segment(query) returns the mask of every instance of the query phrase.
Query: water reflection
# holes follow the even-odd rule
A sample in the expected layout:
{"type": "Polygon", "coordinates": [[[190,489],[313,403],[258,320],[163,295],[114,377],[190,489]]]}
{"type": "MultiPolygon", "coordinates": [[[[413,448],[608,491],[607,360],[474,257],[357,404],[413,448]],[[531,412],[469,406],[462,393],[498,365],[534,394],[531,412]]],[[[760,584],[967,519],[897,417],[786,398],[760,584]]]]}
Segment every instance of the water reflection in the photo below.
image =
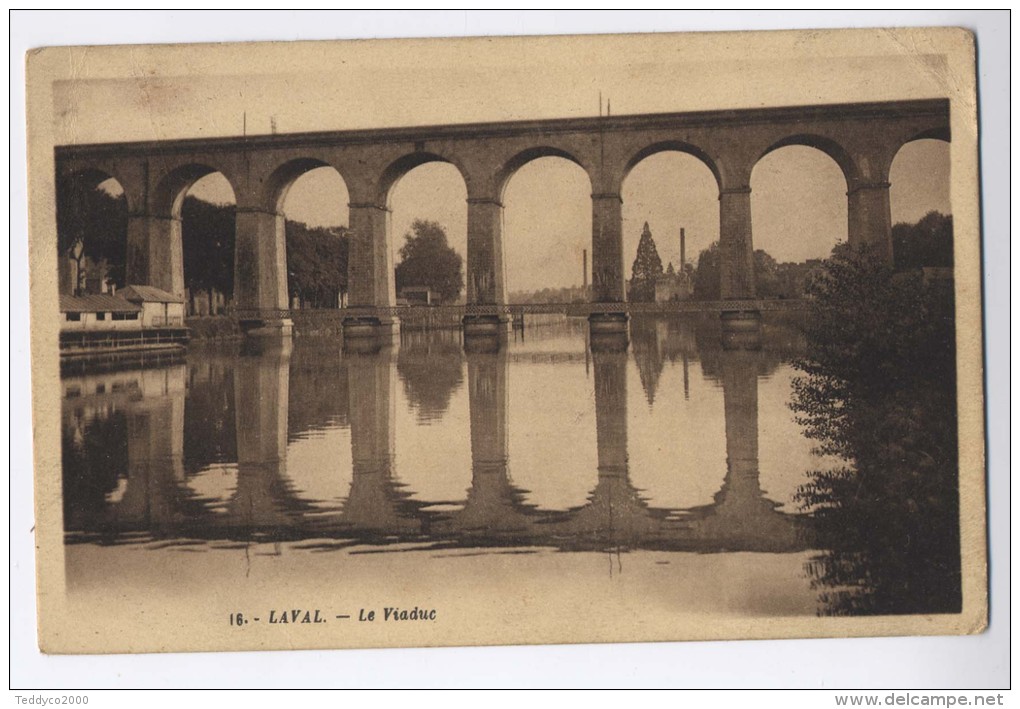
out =
{"type": "Polygon", "coordinates": [[[514,486],[510,476],[508,450],[509,425],[507,408],[509,365],[506,347],[492,351],[468,352],[467,358],[470,416],[471,484],[462,508],[437,525],[435,529],[445,535],[458,535],[480,544],[483,540],[506,540],[510,543],[520,543],[529,538],[528,529],[534,517],[535,507],[525,504],[525,492],[514,486]]]}
{"type": "Polygon", "coordinates": [[[581,322],[532,329],[497,348],[464,349],[457,333],[405,333],[399,342],[345,351],[337,341],[309,339],[192,349],[185,364],[65,377],[63,419],[65,525],[69,543],[136,543],[199,547],[253,541],[295,542],[302,547],[325,551],[366,544],[395,552],[408,548],[545,548],[581,552],[799,552],[815,547],[810,519],[788,504],[793,492],[805,479],[808,442],[791,440],[759,461],[760,418],[789,421],[783,373],[803,343],[794,327],[768,326],[761,351],[723,350],[717,320],[634,320],[630,350],[606,342],[589,348],[581,322]],[[763,488],[763,466],[774,483],[763,488]]]}
{"type": "Polygon", "coordinates": [[[394,419],[396,377],[392,365],[392,352],[388,347],[371,354],[351,353],[346,363],[351,421],[351,452],[353,464],[353,476],[349,493],[341,508],[337,526],[329,525],[333,530],[379,532],[383,534],[415,533],[419,527],[414,506],[407,504],[408,496],[397,482],[394,467],[395,432],[394,419]]]}
{"type": "Polygon", "coordinates": [[[716,494],[712,505],[692,510],[699,534],[724,548],[733,547],[763,551],[782,551],[797,547],[803,532],[802,518],[778,512],[780,504],[766,497],[760,485],[758,419],[759,415],[758,380],[761,371],[773,363],[758,352],[728,351],[720,353],[715,363],[723,389],[727,461],[726,474],[722,487],[716,494]]]}
{"type": "Polygon", "coordinates": [[[441,418],[449,406],[452,394],[463,384],[462,344],[459,331],[452,330],[434,331],[413,331],[405,333],[402,338],[396,360],[396,368],[408,400],[422,422],[441,418]]]}
{"type": "Polygon", "coordinates": [[[307,503],[300,499],[287,475],[287,452],[291,345],[289,340],[277,341],[266,340],[249,343],[234,362],[235,384],[234,390],[237,450],[238,455],[236,487],[226,507],[227,515],[216,523],[238,531],[238,536],[253,538],[274,534],[275,529],[290,536],[293,525],[308,508],[307,503]]]}

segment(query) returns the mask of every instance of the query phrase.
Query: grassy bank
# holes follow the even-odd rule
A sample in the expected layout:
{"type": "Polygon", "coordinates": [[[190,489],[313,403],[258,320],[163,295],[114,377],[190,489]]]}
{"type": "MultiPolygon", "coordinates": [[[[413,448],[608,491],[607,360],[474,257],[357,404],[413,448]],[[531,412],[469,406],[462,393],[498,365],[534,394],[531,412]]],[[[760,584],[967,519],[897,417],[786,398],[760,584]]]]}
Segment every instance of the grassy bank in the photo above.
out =
{"type": "Polygon", "coordinates": [[[205,316],[201,317],[190,317],[185,319],[185,324],[189,331],[191,340],[227,340],[239,338],[243,336],[238,323],[236,319],[225,316],[205,316]]]}

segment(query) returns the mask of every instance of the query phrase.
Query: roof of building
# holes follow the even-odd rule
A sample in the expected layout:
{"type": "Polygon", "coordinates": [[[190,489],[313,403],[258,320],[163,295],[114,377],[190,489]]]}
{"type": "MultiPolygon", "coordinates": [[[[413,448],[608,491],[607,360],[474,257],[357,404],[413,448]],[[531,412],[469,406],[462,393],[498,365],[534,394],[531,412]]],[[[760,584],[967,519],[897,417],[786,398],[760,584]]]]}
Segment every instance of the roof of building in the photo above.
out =
{"type": "Polygon", "coordinates": [[[118,291],[118,295],[132,302],[184,303],[183,298],[174,295],[168,292],[153,286],[143,285],[129,285],[118,291]]]}
{"type": "Polygon", "coordinates": [[[59,295],[59,302],[60,312],[140,312],[141,307],[118,296],[103,294],[95,294],[81,296],[59,295]]]}

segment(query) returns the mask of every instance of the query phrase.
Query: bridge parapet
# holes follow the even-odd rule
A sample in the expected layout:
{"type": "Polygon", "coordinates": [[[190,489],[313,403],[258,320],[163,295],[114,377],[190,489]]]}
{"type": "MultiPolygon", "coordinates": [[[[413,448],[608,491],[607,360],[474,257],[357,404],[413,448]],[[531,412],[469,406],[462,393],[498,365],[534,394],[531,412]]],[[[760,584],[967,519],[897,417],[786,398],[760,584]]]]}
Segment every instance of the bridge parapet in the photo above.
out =
{"type": "Polygon", "coordinates": [[[307,171],[327,164],[338,171],[351,193],[349,280],[352,305],[374,310],[370,317],[400,317],[395,307],[391,229],[387,205],[392,187],[404,173],[428,162],[447,162],[457,167],[467,185],[467,297],[469,306],[487,306],[468,315],[508,315],[504,258],[502,189],[515,171],[530,161],[545,156],[561,156],[579,165],[588,174],[592,191],[592,300],[599,306],[585,312],[598,315],[638,311],[619,309],[625,298],[621,189],[627,174],[639,161],[661,151],[676,150],[693,155],[706,164],[718,182],[720,207],[720,293],[736,307],[755,298],[749,176],[757,162],[771,151],[790,145],[808,145],[835,159],[847,182],[848,242],[871,245],[888,258],[892,258],[888,171],[895,155],[905,143],[922,138],[949,139],[949,101],[944,99],[527,121],[88,145],[59,146],[55,152],[58,183],[79,180],[93,185],[114,176],[125,190],[129,212],[127,280],[182,294],[184,285],[179,212],[185,193],[198,178],[218,170],[231,183],[238,208],[235,268],[236,296],[240,311],[285,311],[287,304],[287,265],[280,202],[292,182],[307,171]]]}

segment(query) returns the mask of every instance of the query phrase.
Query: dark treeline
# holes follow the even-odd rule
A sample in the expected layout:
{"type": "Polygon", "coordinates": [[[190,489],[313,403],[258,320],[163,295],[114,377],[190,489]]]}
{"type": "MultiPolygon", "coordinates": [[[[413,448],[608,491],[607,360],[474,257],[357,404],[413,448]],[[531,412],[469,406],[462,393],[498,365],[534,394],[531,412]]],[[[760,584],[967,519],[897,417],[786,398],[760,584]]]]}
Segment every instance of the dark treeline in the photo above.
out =
{"type": "MultiPolygon", "coordinates": [[[[123,195],[115,196],[99,188],[83,189],[75,185],[63,186],[58,197],[58,252],[66,259],[76,239],[83,243],[83,258],[95,263],[105,260],[107,264],[107,279],[118,287],[124,287],[128,218],[126,200],[123,195]]],[[[234,294],[235,210],[234,205],[218,205],[188,195],[182,204],[182,237],[185,286],[193,293],[220,293],[228,299],[234,294]]],[[[287,220],[286,227],[289,295],[302,307],[338,307],[340,298],[347,290],[348,237],[346,227],[313,227],[298,221],[287,220]]]]}
{"type": "Polygon", "coordinates": [[[931,211],[915,224],[899,223],[892,227],[894,258],[897,269],[907,269],[925,267],[941,267],[945,268],[953,266],[953,220],[951,215],[944,215],[936,211],[931,211]]]}
{"type": "MultiPolygon", "coordinates": [[[[349,245],[346,227],[312,227],[302,222],[286,220],[286,241],[289,297],[300,307],[338,308],[340,296],[347,291],[347,269],[349,245]]],[[[233,291],[235,236],[235,208],[230,205],[214,205],[193,197],[187,197],[182,208],[185,285],[191,290],[205,290],[216,291],[230,297],[233,291]]]]}
{"type": "Polygon", "coordinates": [[[235,208],[231,205],[215,205],[190,196],[185,198],[182,208],[182,238],[185,286],[193,293],[198,291],[217,292],[229,297],[233,292],[235,233],[235,208]]]}
{"type": "MultiPolygon", "coordinates": [[[[758,298],[771,299],[794,299],[804,297],[812,279],[821,265],[820,259],[797,263],[779,263],[764,250],[758,249],[753,254],[756,293],[758,298]]],[[[714,242],[709,248],[700,253],[697,266],[694,271],[693,298],[697,300],[716,300],[720,298],[720,252],[718,242],[714,242]]]]}
{"type": "Polygon", "coordinates": [[[347,291],[349,246],[348,231],[345,227],[312,227],[302,222],[288,220],[286,224],[286,234],[289,294],[299,300],[300,307],[325,308],[339,308],[341,298],[347,291]]]}
{"type": "Polygon", "coordinates": [[[82,528],[88,521],[101,515],[106,505],[106,496],[117,488],[119,479],[128,476],[128,460],[127,419],[124,413],[115,409],[108,412],[107,416],[89,419],[77,415],[69,418],[62,428],[62,470],[63,510],[66,529],[82,528]]]}
{"type": "MultiPolygon", "coordinates": [[[[953,232],[952,217],[932,211],[916,223],[898,223],[893,227],[894,259],[898,271],[924,267],[953,267],[953,232]]],[[[756,291],[758,298],[783,299],[802,298],[812,290],[814,280],[824,267],[821,259],[812,259],[805,262],[779,262],[764,250],[757,249],[753,255],[756,291]]],[[[646,223],[639,245],[630,280],[629,299],[633,301],[649,301],[655,298],[655,282],[665,271],[646,223]]],[[[699,254],[696,267],[687,266],[693,282],[693,298],[697,300],[716,300],[720,298],[720,249],[717,241],[699,254]]]]}
{"type": "Polygon", "coordinates": [[[927,279],[919,269],[894,270],[864,250],[838,246],[811,287],[813,305],[806,331],[808,353],[797,365],[803,375],[795,381],[792,405],[809,438],[816,440],[820,452],[837,457],[841,462],[829,469],[813,471],[799,495],[802,504],[815,518],[821,548],[828,550],[808,566],[820,594],[823,614],[958,613],[961,607],[954,300],[951,279],[927,279]]]}
{"type": "Polygon", "coordinates": [[[590,288],[586,289],[582,285],[556,288],[545,288],[535,291],[518,291],[512,292],[510,298],[511,302],[516,304],[537,303],[584,303],[590,300],[590,288]]]}
{"type": "Polygon", "coordinates": [[[72,185],[65,183],[59,187],[57,207],[57,243],[58,253],[61,258],[68,258],[74,243],[80,239],[83,246],[82,257],[96,263],[106,260],[107,265],[106,279],[118,287],[124,287],[128,217],[126,199],[123,194],[115,196],[99,188],[83,189],[77,184],[72,185]]]}

